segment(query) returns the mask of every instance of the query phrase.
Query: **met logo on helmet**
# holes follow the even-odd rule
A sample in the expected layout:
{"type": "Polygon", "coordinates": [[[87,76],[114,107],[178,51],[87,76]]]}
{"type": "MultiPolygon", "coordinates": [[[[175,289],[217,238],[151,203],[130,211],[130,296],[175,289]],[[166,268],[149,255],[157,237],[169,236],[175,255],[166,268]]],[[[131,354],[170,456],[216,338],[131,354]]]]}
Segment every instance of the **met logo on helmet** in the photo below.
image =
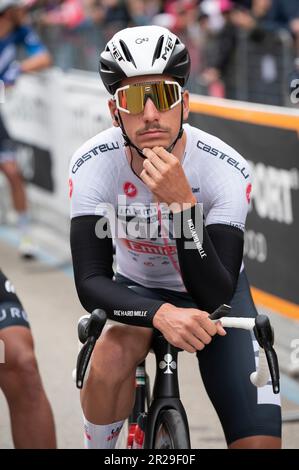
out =
{"type": "Polygon", "coordinates": [[[172,50],[174,46],[174,42],[173,42],[171,37],[168,37],[167,40],[166,45],[164,49],[164,53],[162,54],[162,58],[166,61],[170,51],[172,51],[172,50]]]}
{"type": "Polygon", "coordinates": [[[119,62],[124,60],[123,56],[122,55],[119,50],[113,42],[112,48],[113,46],[112,53],[112,54],[115,60],[119,61],[119,62]]]}

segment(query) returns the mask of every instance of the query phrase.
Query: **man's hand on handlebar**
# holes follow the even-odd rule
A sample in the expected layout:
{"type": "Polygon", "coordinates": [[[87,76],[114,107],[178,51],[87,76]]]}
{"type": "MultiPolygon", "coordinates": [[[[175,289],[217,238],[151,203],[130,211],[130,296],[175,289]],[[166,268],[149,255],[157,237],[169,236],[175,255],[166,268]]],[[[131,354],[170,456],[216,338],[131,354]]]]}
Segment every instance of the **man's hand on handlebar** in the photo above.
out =
{"type": "Polygon", "coordinates": [[[209,319],[209,313],[193,308],[178,308],[171,304],[165,303],[159,309],[156,313],[153,320],[153,326],[160,331],[168,342],[174,346],[194,354],[198,350],[202,350],[205,346],[211,342],[213,336],[217,334],[223,336],[227,334],[219,321],[215,323],[209,319]]]}

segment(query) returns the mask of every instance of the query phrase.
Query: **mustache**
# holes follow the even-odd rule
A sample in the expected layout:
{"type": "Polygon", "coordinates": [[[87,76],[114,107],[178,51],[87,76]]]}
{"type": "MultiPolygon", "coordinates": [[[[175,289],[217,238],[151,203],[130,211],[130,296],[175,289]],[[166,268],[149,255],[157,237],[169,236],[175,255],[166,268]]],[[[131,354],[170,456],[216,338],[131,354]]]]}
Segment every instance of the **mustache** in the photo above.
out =
{"type": "Polygon", "coordinates": [[[155,130],[159,130],[165,132],[169,132],[169,128],[166,128],[162,127],[158,124],[153,124],[137,131],[136,133],[137,135],[141,135],[149,131],[155,130]]]}

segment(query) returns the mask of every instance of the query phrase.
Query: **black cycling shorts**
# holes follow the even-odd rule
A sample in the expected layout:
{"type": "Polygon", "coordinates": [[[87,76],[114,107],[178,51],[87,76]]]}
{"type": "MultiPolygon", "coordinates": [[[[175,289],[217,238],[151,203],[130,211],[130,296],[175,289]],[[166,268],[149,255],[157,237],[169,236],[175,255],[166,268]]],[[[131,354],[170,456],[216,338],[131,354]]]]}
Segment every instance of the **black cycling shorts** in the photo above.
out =
{"type": "MultiPolygon", "coordinates": [[[[250,373],[256,369],[255,363],[258,358],[258,345],[251,332],[239,329],[228,328],[226,337],[214,336],[213,341],[197,354],[201,375],[208,395],[219,417],[228,445],[239,439],[259,435],[281,437],[281,415],[280,396],[273,393],[271,382],[259,389],[250,383],[250,373]]],[[[115,281],[133,287],[136,292],[147,297],[161,299],[178,307],[193,308],[197,307],[189,294],[162,289],[152,289],[141,286],[117,273],[115,281]]],[[[230,304],[232,308],[232,316],[247,317],[256,317],[257,312],[252,299],[249,286],[244,270],[240,275],[235,293],[230,304]]]]}
{"type": "Polygon", "coordinates": [[[11,139],[7,131],[0,113],[0,164],[5,162],[6,161],[10,161],[15,160],[16,152],[16,146],[15,142],[11,139]]]}
{"type": "Polygon", "coordinates": [[[14,287],[10,281],[6,277],[0,269],[0,330],[12,326],[22,326],[30,328],[27,315],[23,308],[21,303],[19,299],[15,293],[14,287]]]}

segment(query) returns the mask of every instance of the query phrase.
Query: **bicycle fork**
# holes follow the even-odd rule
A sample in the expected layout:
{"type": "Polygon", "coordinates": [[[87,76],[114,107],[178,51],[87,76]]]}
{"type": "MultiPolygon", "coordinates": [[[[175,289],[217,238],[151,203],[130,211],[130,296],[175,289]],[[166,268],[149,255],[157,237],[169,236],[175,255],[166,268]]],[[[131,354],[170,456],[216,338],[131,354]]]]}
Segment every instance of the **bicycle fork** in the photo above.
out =
{"type": "Polygon", "coordinates": [[[177,358],[179,350],[167,342],[162,335],[154,335],[152,347],[156,358],[156,375],[153,392],[153,399],[149,409],[146,422],[144,446],[145,449],[154,449],[154,440],[155,428],[158,416],[162,410],[171,409],[177,410],[182,416],[185,426],[185,431],[190,444],[190,436],[188,422],[186,413],[180,399],[178,376],[177,358]]]}

